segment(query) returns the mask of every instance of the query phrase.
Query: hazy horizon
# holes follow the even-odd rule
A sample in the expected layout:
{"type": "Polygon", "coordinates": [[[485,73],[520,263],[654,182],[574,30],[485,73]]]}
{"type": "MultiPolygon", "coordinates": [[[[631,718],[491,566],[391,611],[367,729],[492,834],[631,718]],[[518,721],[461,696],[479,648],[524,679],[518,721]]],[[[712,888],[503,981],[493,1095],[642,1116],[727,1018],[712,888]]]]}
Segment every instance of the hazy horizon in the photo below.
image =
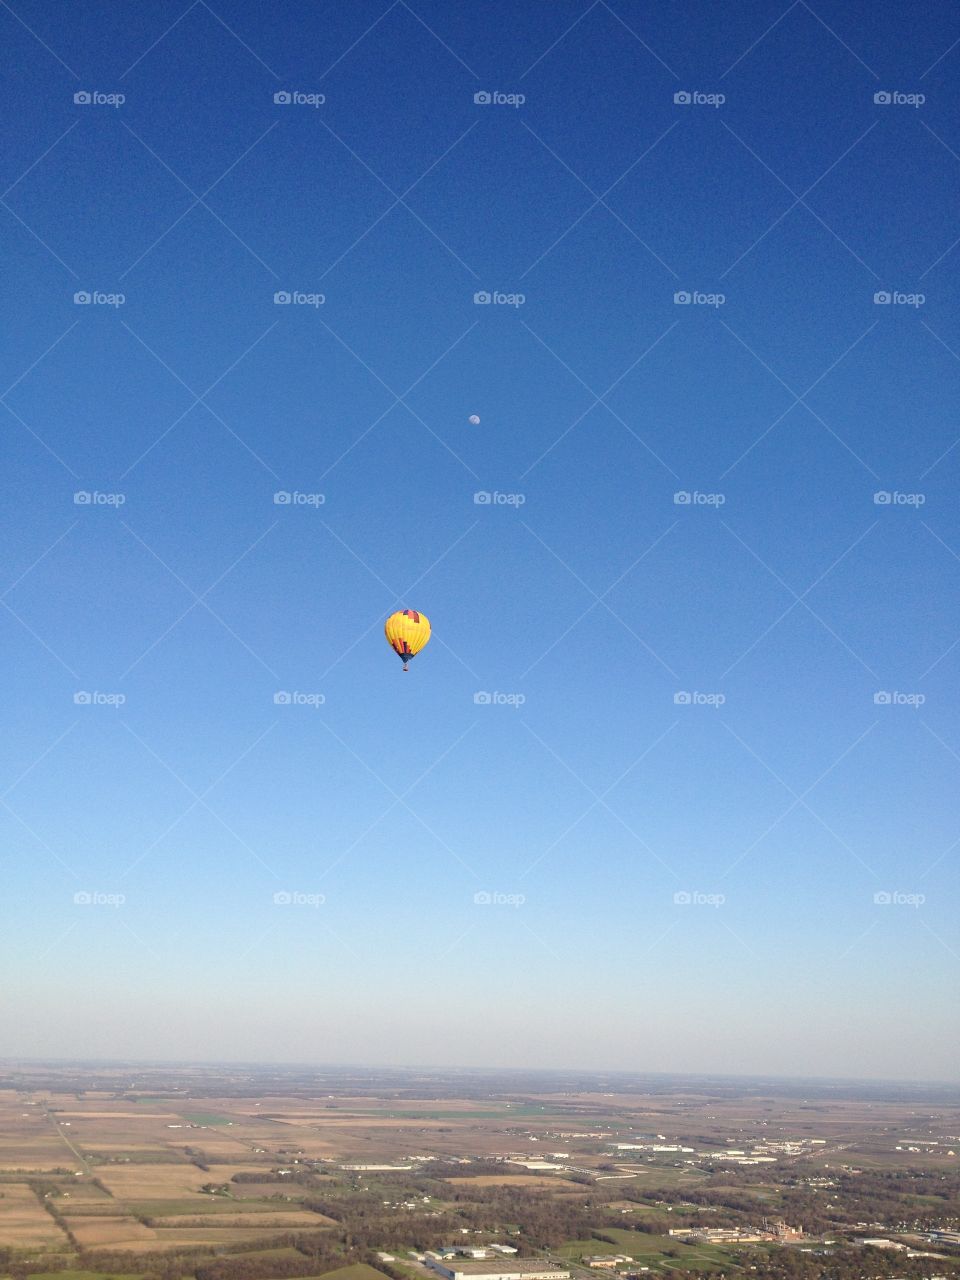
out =
{"type": "Polygon", "coordinates": [[[818,1076],[760,1073],[721,1073],[706,1071],[647,1071],[631,1068],[593,1068],[567,1064],[551,1067],[524,1064],[520,1066],[491,1066],[477,1063],[401,1062],[366,1062],[306,1060],[228,1060],[196,1058],[37,1058],[17,1056],[0,1057],[0,1067],[19,1065],[33,1067],[122,1068],[243,1069],[252,1071],[281,1069],[292,1072],[315,1071],[322,1074],[342,1072],[376,1073],[381,1072],[469,1075],[552,1077],[577,1075],[603,1083],[609,1078],[620,1080],[696,1081],[705,1084],[725,1082],[836,1085],[884,1085],[944,1086],[953,1089],[960,1087],[960,1080],[943,1078],[863,1076],[818,1076]]]}

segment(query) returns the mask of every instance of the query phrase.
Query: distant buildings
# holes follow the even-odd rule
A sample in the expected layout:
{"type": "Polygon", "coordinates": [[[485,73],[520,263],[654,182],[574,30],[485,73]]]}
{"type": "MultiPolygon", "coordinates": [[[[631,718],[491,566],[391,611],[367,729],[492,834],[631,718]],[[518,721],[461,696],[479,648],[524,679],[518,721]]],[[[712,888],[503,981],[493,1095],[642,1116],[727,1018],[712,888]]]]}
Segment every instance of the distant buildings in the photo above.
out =
{"type": "Polygon", "coordinates": [[[486,1261],[462,1261],[450,1259],[437,1259],[426,1256],[425,1264],[447,1280],[570,1280],[570,1271],[537,1260],[493,1259],[486,1261]]]}
{"type": "Polygon", "coordinates": [[[342,1164],[340,1168],[346,1171],[408,1171],[415,1167],[411,1164],[364,1163],[351,1163],[347,1164],[342,1164]]]}

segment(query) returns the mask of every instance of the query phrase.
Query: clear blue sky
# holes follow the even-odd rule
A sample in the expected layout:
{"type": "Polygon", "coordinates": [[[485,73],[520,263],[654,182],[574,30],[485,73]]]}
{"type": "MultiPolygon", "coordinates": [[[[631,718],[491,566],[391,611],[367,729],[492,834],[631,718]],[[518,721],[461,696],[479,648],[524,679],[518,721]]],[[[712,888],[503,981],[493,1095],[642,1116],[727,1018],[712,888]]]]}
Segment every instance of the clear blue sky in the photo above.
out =
{"type": "Polygon", "coordinates": [[[7,1052],[28,1055],[234,1058],[954,1077],[960,966],[957,863],[960,793],[957,234],[959,17],[951,4],[534,2],[166,3],[3,4],[3,445],[2,953],[7,1052]],[[430,616],[434,639],[405,676],[382,638],[383,618],[406,605],[430,616]],[[274,303],[275,294],[323,295],[322,303],[274,303]],[[275,492],[324,497],[277,504],[275,492]]]}

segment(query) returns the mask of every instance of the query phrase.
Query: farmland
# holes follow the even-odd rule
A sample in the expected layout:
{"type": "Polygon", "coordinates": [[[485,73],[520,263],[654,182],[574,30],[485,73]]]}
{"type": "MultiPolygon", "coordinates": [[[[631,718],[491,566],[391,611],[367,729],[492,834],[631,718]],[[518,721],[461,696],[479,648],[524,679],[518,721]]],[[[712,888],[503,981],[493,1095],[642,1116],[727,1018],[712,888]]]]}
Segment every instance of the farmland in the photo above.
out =
{"type": "MultiPolygon", "coordinates": [[[[199,1068],[59,1068],[11,1069],[0,1075],[0,1272],[75,1280],[116,1277],[156,1280],[272,1280],[329,1275],[330,1280],[426,1280],[435,1275],[413,1256],[459,1240],[511,1240],[520,1257],[550,1260],[585,1280],[588,1257],[621,1255],[620,1273],[678,1278],[703,1273],[780,1275],[785,1259],[804,1270],[819,1249],[856,1259],[856,1235],[888,1233],[900,1250],[871,1260],[871,1280],[895,1261],[898,1276],[921,1280],[924,1232],[960,1228],[960,1096],[892,1090],[702,1084],[624,1079],[610,1092],[577,1079],[418,1076],[199,1068]]],[[[960,1278],[960,1255],[937,1252],[936,1275],[960,1278]]]]}

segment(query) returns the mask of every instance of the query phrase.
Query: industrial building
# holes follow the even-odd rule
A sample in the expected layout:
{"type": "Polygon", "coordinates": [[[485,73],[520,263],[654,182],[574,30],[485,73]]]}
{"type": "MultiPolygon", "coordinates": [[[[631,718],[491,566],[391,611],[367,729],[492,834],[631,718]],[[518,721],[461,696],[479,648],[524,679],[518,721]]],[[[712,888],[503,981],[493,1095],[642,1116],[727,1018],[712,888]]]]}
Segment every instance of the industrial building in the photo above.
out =
{"type": "Polygon", "coordinates": [[[536,1260],[522,1260],[497,1258],[486,1261],[462,1261],[451,1259],[440,1260],[426,1257],[425,1264],[447,1280],[570,1280],[570,1271],[536,1260]]]}

